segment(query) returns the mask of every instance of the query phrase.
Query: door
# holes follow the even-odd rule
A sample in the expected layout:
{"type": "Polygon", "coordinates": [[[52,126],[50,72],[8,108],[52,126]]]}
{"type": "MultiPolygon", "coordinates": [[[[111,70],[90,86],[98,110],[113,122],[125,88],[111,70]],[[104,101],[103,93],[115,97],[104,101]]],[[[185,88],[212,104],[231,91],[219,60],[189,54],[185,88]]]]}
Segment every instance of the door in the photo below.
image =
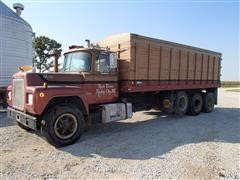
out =
{"type": "Polygon", "coordinates": [[[85,87],[88,100],[90,104],[107,103],[116,101],[118,98],[119,91],[118,90],[118,83],[117,62],[117,57],[114,53],[104,52],[96,52],[95,57],[94,66],[94,70],[93,74],[88,76],[88,77],[90,77],[85,79],[88,79],[91,77],[91,81],[85,84],[85,87]]]}

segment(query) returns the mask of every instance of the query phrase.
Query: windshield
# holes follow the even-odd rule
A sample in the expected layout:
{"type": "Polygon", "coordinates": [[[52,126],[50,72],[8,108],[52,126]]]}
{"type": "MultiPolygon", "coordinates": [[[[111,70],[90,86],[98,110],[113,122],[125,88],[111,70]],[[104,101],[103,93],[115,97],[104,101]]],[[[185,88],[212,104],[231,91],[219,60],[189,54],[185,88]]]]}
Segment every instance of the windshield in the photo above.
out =
{"type": "Polygon", "coordinates": [[[90,71],[91,69],[91,54],[87,52],[73,52],[65,55],[63,67],[62,71],[68,72],[81,71],[90,71]]]}

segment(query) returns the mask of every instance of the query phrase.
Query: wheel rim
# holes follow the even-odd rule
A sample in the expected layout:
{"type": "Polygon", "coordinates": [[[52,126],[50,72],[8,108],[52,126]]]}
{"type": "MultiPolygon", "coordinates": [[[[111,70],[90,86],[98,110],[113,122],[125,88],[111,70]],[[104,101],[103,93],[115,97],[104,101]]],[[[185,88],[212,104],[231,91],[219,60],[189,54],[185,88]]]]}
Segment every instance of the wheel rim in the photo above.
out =
{"type": "Polygon", "coordinates": [[[187,103],[185,97],[183,96],[179,98],[179,104],[178,105],[181,110],[184,111],[186,108],[187,103]]]}
{"type": "Polygon", "coordinates": [[[56,119],[54,126],[54,131],[57,137],[61,139],[68,139],[72,137],[76,132],[77,131],[78,123],[77,119],[74,115],[69,113],[64,113],[66,114],[63,114],[56,119]]]}
{"type": "Polygon", "coordinates": [[[202,108],[202,102],[200,98],[198,99],[199,98],[195,99],[195,101],[193,103],[193,107],[195,112],[197,113],[201,112],[202,108]]]}
{"type": "Polygon", "coordinates": [[[207,100],[208,107],[210,111],[211,110],[213,109],[213,103],[214,105],[213,100],[214,99],[210,98],[207,100]]]}
{"type": "Polygon", "coordinates": [[[194,104],[194,107],[197,108],[198,108],[200,104],[200,100],[197,99],[194,104]]]}

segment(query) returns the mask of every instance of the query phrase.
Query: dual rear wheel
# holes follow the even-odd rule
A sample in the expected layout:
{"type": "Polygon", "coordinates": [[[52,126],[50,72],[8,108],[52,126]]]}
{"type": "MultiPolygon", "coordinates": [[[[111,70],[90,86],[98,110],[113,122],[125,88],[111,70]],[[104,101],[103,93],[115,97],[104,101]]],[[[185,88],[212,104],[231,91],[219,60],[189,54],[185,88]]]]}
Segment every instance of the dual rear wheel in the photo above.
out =
{"type": "Polygon", "coordinates": [[[176,97],[174,103],[174,112],[179,115],[183,115],[187,113],[191,115],[197,115],[201,113],[202,111],[208,113],[213,111],[214,107],[215,100],[214,95],[212,92],[203,93],[197,92],[194,93],[189,95],[184,91],[179,91],[178,93],[177,91],[176,97]]]}
{"type": "Polygon", "coordinates": [[[188,109],[188,113],[191,115],[197,115],[201,113],[203,106],[203,101],[202,94],[200,93],[195,93],[191,95],[190,98],[190,105],[188,109]]]}

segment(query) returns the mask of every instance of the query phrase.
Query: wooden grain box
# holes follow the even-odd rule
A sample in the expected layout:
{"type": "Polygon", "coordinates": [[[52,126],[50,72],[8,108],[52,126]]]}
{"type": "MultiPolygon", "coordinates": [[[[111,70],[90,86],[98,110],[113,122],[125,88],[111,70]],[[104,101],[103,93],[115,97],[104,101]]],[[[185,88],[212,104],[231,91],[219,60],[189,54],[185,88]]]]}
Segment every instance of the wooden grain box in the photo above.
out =
{"type": "Polygon", "coordinates": [[[166,41],[129,33],[121,34],[110,36],[102,40],[97,42],[100,46],[109,47],[113,51],[118,52],[119,62],[119,80],[146,80],[153,81],[151,80],[176,81],[184,81],[188,80],[193,81],[216,81],[220,80],[220,67],[221,53],[216,52],[194,47],[171,42],[166,41]]]}

